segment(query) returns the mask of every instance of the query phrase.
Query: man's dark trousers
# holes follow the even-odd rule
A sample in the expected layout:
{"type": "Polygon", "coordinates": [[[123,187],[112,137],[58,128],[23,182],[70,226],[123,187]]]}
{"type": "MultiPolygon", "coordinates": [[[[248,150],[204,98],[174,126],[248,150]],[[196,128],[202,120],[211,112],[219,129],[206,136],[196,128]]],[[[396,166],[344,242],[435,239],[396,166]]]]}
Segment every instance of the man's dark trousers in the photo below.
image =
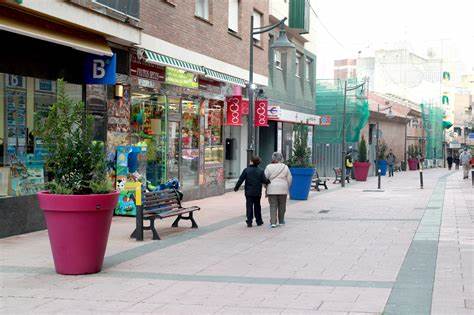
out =
{"type": "Polygon", "coordinates": [[[246,206],[247,224],[252,224],[253,219],[255,214],[255,217],[257,225],[259,225],[263,224],[262,216],[261,211],[261,203],[260,205],[261,196],[246,196],[246,206]]]}

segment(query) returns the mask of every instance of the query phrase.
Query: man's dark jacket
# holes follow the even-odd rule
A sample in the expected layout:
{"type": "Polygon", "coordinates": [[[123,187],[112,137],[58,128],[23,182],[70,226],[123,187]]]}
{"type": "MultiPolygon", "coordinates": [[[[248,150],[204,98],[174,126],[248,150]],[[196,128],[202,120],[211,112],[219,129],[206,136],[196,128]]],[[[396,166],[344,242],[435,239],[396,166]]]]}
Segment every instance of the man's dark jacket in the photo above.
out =
{"type": "Polygon", "coordinates": [[[245,196],[249,196],[258,197],[262,195],[262,184],[269,184],[270,182],[265,176],[262,169],[255,165],[251,165],[245,168],[239,178],[234,189],[236,192],[245,180],[245,196]]]}

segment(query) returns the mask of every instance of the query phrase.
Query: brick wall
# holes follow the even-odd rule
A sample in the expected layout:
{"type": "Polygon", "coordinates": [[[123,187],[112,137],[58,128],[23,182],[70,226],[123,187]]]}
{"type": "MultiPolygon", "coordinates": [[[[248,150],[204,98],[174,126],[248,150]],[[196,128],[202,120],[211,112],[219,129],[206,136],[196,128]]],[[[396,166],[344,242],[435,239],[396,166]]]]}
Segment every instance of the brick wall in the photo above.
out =
{"type": "MultiPolygon", "coordinates": [[[[239,4],[239,33],[234,35],[228,32],[228,0],[209,0],[210,5],[209,22],[195,16],[195,0],[142,0],[140,9],[141,17],[140,25],[145,33],[190,50],[209,56],[248,70],[249,54],[249,40],[250,18],[254,9],[263,14],[262,25],[268,25],[268,0],[241,0],[239,4]]],[[[259,74],[268,76],[268,34],[261,34],[260,47],[254,47],[254,71],[259,74]]]]}

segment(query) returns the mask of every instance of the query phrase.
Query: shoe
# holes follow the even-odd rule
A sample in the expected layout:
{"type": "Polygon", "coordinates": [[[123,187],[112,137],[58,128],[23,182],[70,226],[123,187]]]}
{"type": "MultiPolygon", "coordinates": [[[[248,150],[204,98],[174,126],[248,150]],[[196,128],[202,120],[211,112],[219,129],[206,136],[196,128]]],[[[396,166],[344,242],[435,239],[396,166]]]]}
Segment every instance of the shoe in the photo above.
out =
{"type": "Polygon", "coordinates": [[[285,225],[285,224],[284,220],[283,222],[278,223],[281,225],[285,225]]]}
{"type": "Polygon", "coordinates": [[[257,226],[260,226],[264,224],[264,222],[260,222],[262,223],[257,223],[257,226]]]}
{"type": "Polygon", "coordinates": [[[250,228],[252,227],[252,223],[247,223],[247,227],[250,228]]]}
{"type": "Polygon", "coordinates": [[[271,228],[276,228],[278,226],[275,224],[271,224],[271,228]]]}

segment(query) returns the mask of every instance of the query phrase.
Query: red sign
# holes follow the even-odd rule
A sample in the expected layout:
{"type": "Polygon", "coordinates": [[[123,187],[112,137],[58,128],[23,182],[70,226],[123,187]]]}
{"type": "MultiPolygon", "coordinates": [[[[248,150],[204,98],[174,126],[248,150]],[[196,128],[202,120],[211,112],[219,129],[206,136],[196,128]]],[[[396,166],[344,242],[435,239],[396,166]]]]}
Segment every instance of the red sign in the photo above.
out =
{"type": "Polygon", "coordinates": [[[243,99],[242,102],[242,115],[248,115],[249,113],[249,100],[247,99],[243,99]]]}
{"type": "Polygon", "coordinates": [[[242,96],[228,96],[230,97],[226,97],[227,107],[226,117],[227,119],[226,124],[230,126],[242,126],[242,96]]]}
{"type": "Polygon", "coordinates": [[[268,127],[268,100],[262,100],[264,99],[260,100],[256,100],[255,103],[255,117],[254,126],[259,127],[268,127]]]}

